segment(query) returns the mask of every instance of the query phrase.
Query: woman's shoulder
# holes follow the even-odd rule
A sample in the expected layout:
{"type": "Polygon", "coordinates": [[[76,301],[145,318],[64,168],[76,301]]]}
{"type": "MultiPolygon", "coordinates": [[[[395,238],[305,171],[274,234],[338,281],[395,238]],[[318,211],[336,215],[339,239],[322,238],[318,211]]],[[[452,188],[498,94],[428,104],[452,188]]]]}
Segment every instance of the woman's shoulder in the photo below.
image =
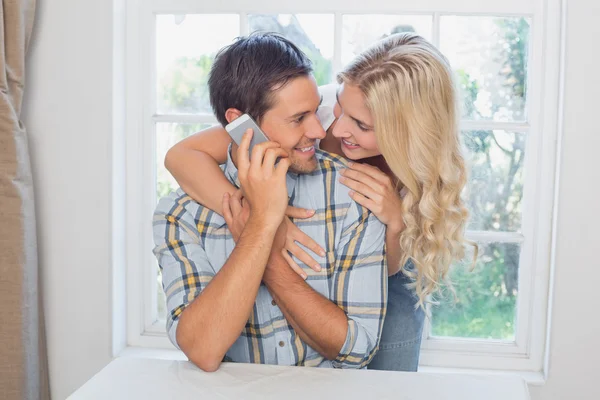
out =
{"type": "Polygon", "coordinates": [[[320,93],[323,97],[323,104],[327,103],[332,105],[335,103],[336,99],[336,94],[338,86],[336,83],[330,83],[332,84],[328,84],[319,86],[319,91],[320,93]]]}
{"type": "Polygon", "coordinates": [[[319,87],[319,91],[322,97],[322,102],[317,113],[323,127],[326,131],[332,125],[335,119],[334,113],[333,109],[337,100],[336,101],[337,84],[329,84],[327,85],[323,85],[319,87]]]}

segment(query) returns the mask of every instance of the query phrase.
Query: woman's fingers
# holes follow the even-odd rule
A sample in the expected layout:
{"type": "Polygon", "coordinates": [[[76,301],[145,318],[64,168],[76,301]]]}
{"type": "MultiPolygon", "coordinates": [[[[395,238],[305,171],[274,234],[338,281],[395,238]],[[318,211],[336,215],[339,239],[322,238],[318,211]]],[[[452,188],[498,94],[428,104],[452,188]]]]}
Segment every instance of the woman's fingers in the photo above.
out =
{"type": "Polygon", "coordinates": [[[223,216],[227,225],[230,226],[233,221],[233,217],[231,212],[230,203],[230,195],[229,193],[225,193],[223,197],[222,203],[223,207],[223,216]]]}
{"type": "Polygon", "coordinates": [[[305,280],[307,279],[307,275],[303,270],[289,255],[286,249],[282,249],[282,254],[284,258],[288,263],[291,268],[300,276],[305,280]]]}
{"type": "Polygon", "coordinates": [[[320,272],[321,268],[320,264],[316,261],[298,245],[292,242],[293,243],[286,244],[286,249],[299,260],[303,263],[308,266],[316,272],[320,272]]]}
{"type": "Polygon", "coordinates": [[[242,195],[240,190],[239,190],[234,193],[234,195],[229,198],[229,203],[231,210],[232,218],[238,218],[242,211],[242,202],[241,204],[242,195]]]}
{"type": "MultiPolygon", "coordinates": [[[[288,219],[286,220],[287,228],[287,237],[289,243],[293,243],[297,242],[301,244],[305,247],[317,254],[323,257],[325,256],[325,252],[323,248],[314,240],[309,236],[297,227],[294,223],[288,219]]],[[[314,265],[311,264],[304,262],[308,265],[314,265]]]]}
{"type": "Polygon", "coordinates": [[[377,217],[380,211],[381,211],[377,204],[372,200],[355,191],[350,191],[350,197],[359,204],[365,207],[370,211],[374,213],[377,217]]]}
{"type": "Polygon", "coordinates": [[[344,184],[344,185],[368,198],[375,200],[380,198],[382,196],[378,192],[368,185],[360,181],[359,181],[345,177],[340,177],[339,181],[344,184]]]}
{"type": "Polygon", "coordinates": [[[346,184],[345,180],[348,179],[356,181],[361,183],[369,187],[373,191],[382,194],[386,187],[375,179],[361,171],[358,171],[350,169],[344,169],[341,173],[342,177],[339,178],[340,182],[346,184]]]}
{"type": "Polygon", "coordinates": [[[292,206],[288,206],[286,211],[286,215],[291,218],[304,219],[312,217],[315,213],[315,210],[311,210],[292,206]]]}
{"type": "Polygon", "coordinates": [[[382,184],[386,185],[391,182],[389,176],[376,167],[366,164],[354,162],[350,162],[349,165],[350,169],[356,171],[361,172],[376,180],[378,182],[382,184]]]}
{"type": "Polygon", "coordinates": [[[288,229],[288,236],[290,236],[294,242],[298,242],[313,252],[323,257],[325,256],[325,252],[323,248],[314,240],[309,236],[298,228],[297,226],[290,222],[288,229]]]}

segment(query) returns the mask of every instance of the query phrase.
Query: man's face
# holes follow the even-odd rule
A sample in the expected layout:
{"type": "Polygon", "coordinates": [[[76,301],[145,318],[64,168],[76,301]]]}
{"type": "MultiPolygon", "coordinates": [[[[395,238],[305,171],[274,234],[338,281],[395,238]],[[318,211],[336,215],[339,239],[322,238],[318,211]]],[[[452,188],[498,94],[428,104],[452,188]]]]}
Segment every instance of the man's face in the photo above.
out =
{"type": "Polygon", "coordinates": [[[315,170],[317,163],[315,156],[316,139],[324,139],[326,134],[316,113],[321,101],[316,82],[312,76],[294,78],[282,88],[276,91],[274,95],[273,107],[263,116],[260,127],[270,140],[279,143],[283,149],[288,152],[291,163],[290,170],[297,173],[309,173],[315,170]]]}

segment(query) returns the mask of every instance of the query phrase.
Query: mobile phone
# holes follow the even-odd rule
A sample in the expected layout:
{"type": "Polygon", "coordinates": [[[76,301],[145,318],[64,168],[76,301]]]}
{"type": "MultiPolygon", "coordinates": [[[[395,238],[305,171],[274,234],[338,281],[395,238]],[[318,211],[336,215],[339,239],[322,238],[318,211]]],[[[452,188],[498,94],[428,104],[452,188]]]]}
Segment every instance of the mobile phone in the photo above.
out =
{"type": "Polygon", "coordinates": [[[254,146],[261,143],[269,141],[256,122],[247,114],[243,114],[243,115],[231,122],[225,128],[228,133],[238,146],[241,144],[242,138],[245,132],[249,129],[253,129],[253,136],[249,148],[250,154],[254,146]]]}

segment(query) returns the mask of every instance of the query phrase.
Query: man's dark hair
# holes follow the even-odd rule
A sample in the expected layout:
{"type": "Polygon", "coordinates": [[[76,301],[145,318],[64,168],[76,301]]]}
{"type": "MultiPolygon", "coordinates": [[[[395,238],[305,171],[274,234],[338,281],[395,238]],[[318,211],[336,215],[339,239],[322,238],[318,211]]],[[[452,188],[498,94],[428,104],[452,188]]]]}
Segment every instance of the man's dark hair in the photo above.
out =
{"type": "Polygon", "coordinates": [[[228,124],[224,114],[228,108],[235,108],[248,114],[260,124],[262,117],[273,105],[273,94],[293,79],[300,76],[308,76],[312,71],[312,65],[310,60],[296,45],[276,33],[255,33],[245,37],[237,38],[235,42],[219,51],[212,66],[208,83],[211,105],[218,121],[224,126],[228,124]]]}

